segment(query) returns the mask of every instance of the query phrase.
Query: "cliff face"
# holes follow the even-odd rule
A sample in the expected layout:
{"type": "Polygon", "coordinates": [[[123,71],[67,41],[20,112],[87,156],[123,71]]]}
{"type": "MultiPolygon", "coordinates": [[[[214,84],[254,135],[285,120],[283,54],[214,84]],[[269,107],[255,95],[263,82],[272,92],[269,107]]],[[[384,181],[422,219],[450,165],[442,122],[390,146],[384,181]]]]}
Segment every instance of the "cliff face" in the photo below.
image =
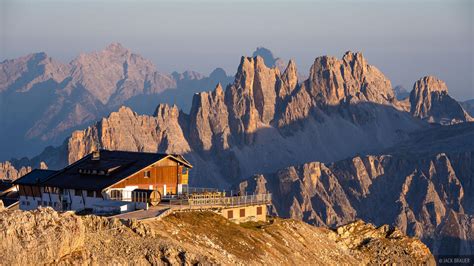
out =
{"type": "Polygon", "coordinates": [[[400,264],[434,264],[433,257],[425,245],[416,239],[410,238],[387,226],[377,228],[359,221],[345,226],[333,231],[323,228],[317,228],[298,221],[277,219],[268,224],[259,224],[237,225],[216,214],[210,213],[186,213],[171,215],[160,221],[137,222],[129,221],[123,224],[117,220],[93,216],[76,216],[71,213],[57,213],[48,208],[30,212],[10,211],[0,212],[0,228],[4,233],[0,235],[1,259],[3,263],[10,265],[26,265],[40,262],[46,264],[151,264],[158,265],[181,264],[185,265],[196,264],[305,264],[309,262],[320,264],[336,263],[341,264],[377,264],[390,262],[400,264]]]}
{"type": "Polygon", "coordinates": [[[6,162],[0,162],[0,179],[3,179],[14,180],[28,173],[32,170],[30,166],[23,166],[18,168],[20,169],[15,168],[9,161],[4,161],[6,162]]]}
{"type": "Polygon", "coordinates": [[[418,117],[432,123],[449,124],[459,123],[469,121],[474,121],[468,113],[464,111],[460,103],[459,103],[448,95],[448,90],[445,83],[435,77],[428,76],[416,81],[416,82],[410,96],[410,100],[411,106],[410,111],[414,117],[418,117]]]}
{"type": "Polygon", "coordinates": [[[368,101],[380,104],[391,104],[394,100],[394,94],[389,80],[374,66],[368,65],[361,53],[357,53],[347,52],[341,60],[331,57],[326,56],[317,58],[311,68],[309,78],[305,85],[307,86],[309,91],[313,97],[319,96],[325,103],[331,105],[338,104],[342,101],[358,102],[359,101],[368,101]]]}
{"type": "Polygon", "coordinates": [[[474,147],[471,140],[474,135],[474,123],[450,128],[449,134],[445,128],[437,129],[430,133],[423,133],[424,137],[438,136],[426,144],[432,149],[419,149],[414,145],[409,149],[405,147],[391,149],[387,154],[359,156],[329,164],[314,162],[282,169],[272,174],[257,175],[251,179],[240,184],[240,189],[259,193],[272,192],[276,214],[301,220],[317,225],[337,226],[358,218],[377,224],[392,224],[405,233],[422,239],[431,249],[434,254],[472,254],[474,250],[474,231],[472,227],[474,220],[474,184],[472,179],[474,166],[474,147]]]}
{"type": "Polygon", "coordinates": [[[69,163],[73,162],[91,151],[95,143],[106,149],[123,149],[137,151],[152,151],[180,153],[190,158],[199,170],[192,173],[197,185],[206,180],[225,186],[238,179],[260,171],[274,171],[280,167],[312,160],[333,161],[361,151],[387,147],[405,138],[409,132],[422,128],[425,124],[413,118],[406,112],[399,110],[388,80],[374,67],[367,64],[362,55],[348,52],[342,60],[331,58],[318,58],[311,70],[311,77],[301,85],[298,83],[296,66],[291,60],[283,74],[276,68],[268,68],[262,58],[242,58],[234,82],[224,90],[219,84],[213,92],[198,93],[194,97],[190,115],[181,113],[174,107],[160,105],[155,116],[140,116],[125,107],[85,130],[74,132],[67,145],[69,163]],[[340,141],[349,137],[350,141],[344,143],[340,141]],[[198,176],[208,176],[204,180],[198,176]],[[347,83],[346,90],[341,88],[347,83]],[[325,75],[328,71],[334,74],[325,75]]]}

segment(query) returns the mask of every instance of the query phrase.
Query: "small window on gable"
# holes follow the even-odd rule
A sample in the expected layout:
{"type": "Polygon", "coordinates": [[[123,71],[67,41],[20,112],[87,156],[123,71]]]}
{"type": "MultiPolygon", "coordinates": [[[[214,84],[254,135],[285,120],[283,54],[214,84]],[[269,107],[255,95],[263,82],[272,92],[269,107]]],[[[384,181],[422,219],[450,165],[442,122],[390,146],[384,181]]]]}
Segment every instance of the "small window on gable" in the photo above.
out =
{"type": "Polygon", "coordinates": [[[150,178],[151,176],[151,171],[147,170],[144,172],[144,178],[150,178]]]}

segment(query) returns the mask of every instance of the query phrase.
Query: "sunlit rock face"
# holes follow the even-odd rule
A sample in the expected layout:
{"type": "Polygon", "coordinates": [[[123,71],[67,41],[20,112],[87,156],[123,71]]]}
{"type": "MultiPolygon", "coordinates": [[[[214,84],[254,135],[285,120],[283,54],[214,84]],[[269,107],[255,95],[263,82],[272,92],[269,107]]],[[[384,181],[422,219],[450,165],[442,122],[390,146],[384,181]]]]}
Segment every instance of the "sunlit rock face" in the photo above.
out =
{"type": "Polygon", "coordinates": [[[426,120],[431,123],[450,124],[459,123],[473,120],[471,116],[465,112],[460,103],[459,103],[448,95],[448,89],[445,83],[437,78],[432,76],[428,76],[416,81],[416,82],[410,95],[410,99],[411,107],[410,112],[416,117],[426,120]]]}

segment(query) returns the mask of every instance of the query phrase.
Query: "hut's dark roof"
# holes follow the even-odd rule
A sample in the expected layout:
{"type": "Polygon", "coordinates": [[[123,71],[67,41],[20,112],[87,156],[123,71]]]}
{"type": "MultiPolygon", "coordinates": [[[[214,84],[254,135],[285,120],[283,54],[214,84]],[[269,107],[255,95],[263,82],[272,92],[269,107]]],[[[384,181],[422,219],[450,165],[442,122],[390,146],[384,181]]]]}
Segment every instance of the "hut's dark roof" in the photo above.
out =
{"type": "Polygon", "coordinates": [[[7,208],[18,202],[18,199],[6,198],[0,198],[0,199],[3,203],[4,207],[7,208]]]}
{"type": "Polygon", "coordinates": [[[20,184],[29,185],[40,184],[45,181],[48,177],[58,172],[59,171],[49,170],[39,169],[35,169],[30,172],[22,177],[18,179],[13,182],[15,184],[20,184]]]}
{"type": "MultiPolygon", "coordinates": [[[[110,186],[124,179],[146,167],[158,161],[168,157],[183,164],[188,167],[192,167],[188,162],[175,155],[155,153],[116,151],[100,150],[100,158],[94,161],[91,153],[78,161],[51,175],[41,182],[41,186],[90,190],[101,190],[110,186]]],[[[16,184],[33,184],[31,179],[26,179],[30,182],[24,182],[21,177],[16,184]]]]}
{"type": "Polygon", "coordinates": [[[12,187],[13,185],[11,181],[9,180],[0,180],[0,192],[4,191],[12,187]]]}

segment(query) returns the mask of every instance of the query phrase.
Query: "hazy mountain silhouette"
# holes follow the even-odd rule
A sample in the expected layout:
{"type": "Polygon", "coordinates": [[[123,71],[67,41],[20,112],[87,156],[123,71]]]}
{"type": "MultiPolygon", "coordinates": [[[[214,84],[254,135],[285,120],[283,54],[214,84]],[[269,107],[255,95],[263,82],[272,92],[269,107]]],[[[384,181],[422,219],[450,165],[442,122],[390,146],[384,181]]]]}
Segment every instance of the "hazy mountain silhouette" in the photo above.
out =
{"type": "Polygon", "coordinates": [[[139,112],[151,114],[158,103],[178,104],[182,108],[188,111],[193,93],[214,87],[217,83],[228,84],[232,79],[221,69],[217,69],[208,77],[190,71],[180,74],[167,75],[159,72],[152,62],[133,52],[118,43],[112,43],[99,52],[83,53],[67,64],[56,61],[44,53],[37,53],[10,60],[6,60],[0,63],[0,144],[0,159],[38,154],[46,145],[58,145],[75,129],[82,128],[118,109],[122,104],[128,104],[139,112]],[[163,97],[158,96],[165,91],[163,97]]]}

